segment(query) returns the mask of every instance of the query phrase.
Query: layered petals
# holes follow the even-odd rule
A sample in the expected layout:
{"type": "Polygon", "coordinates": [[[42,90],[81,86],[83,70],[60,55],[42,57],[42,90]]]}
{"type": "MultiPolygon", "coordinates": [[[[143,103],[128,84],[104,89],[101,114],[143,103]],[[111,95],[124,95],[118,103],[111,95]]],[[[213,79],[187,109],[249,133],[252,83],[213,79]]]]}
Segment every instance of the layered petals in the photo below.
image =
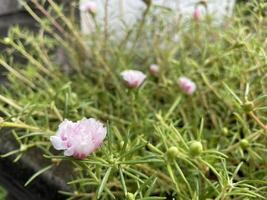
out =
{"type": "Polygon", "coordinates": [[[190,95],[191,95],[195,92],[196,88],[196,84],[191,80],[189,78],[182,76],[184,77],[180,77],[178,80],[178,84],[181,90],[186,93],[190,95]]]}
{"type": "Polygon", "coordinates": [[[134,70],[126,70],[122,72],[121,71],[121,75],[124,81],[127,85],[129,87],[134,88],[138,88],[144,81],[146,77],[146,75],[140,71],[134,70]]]}
{"type": "Polygon", "coordinates": [[[76,158],[80,159],[84,158],[97,149],[102,143],[107,134],[107,130],[103,123],[92,118],[88,119],[85,118],[77,122],[73,122],[68,120],[64,120],[59,126],[58,130],[55,136],[50,136],[50,140],[53,146],[57,150],[64,150],[64,156],[72,156],[76,158]]]}

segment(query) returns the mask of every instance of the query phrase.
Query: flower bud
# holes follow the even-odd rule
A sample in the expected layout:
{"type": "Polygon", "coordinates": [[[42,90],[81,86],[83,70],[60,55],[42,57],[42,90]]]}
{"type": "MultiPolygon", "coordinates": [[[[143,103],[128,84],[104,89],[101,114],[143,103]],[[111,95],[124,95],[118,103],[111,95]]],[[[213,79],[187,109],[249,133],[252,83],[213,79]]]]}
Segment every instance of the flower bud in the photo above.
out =
{"type": "Polygon", "coordinates": [[[124,144],[124,141],[122,141],[119,143],[121,148],[123,148],[124,144]]]}
{"type": "Polygon", "coordinates": [[[181,90],[186,93],[190,95],[191,95],[195,92],[196,88],[196,84],[193,81],[186,77],[183,76],[179,78],[177,82],[181,90]]]}
{"type": "Polygon", "coordinates": [[[192,141],[189,147],[189,151],[192,156],[198,156],[202,153],[203,149],[203,147],[201,143],[202,142],[197,141],[193,141],[193,143],[192,141]]]}
{"type": "Polygon", "coordinates": [[[200,15],[201,15],[199,10],[196,8],[193,12],[193,19],[197,21],[200,19],[200,15]]]}
{"type": "Polygon", "coordinates": [[[222,130],[223,135],[227,136],[229,132],[227,128],[225,127],[223,127],[222,130]]]}
{"type": "Polygon", "coordinates": [[[240,145],[242,149],[247,149],[249,146],[249,141],[247,139],[244,139],[240,140],[240,145]]]}
{"type": "Polygon", "coordinates": [[[88,12],[93,15],[95,15],[97,11],[97,6],[95,2],[88,0],[89,1],[84,1],[84,2],[80,4],[80,11],[83,12],[88,12]]]}
{"type": "Polygon", "coordinates": [[[5,45],[6,44],[10,44],[11,43],[11,39],[9,37],[5,37],[4,40],[5,45]]]}
{"type": "Polygon", "coordinates": [[[153,65],[150,65],[149,70],[150,74],[154,76],[158,76],[159,70],[159,66],[155,64],[151,64],[153,65]]]}
{"type": "Polygon", "coordinates": [[[170,147],[167,151],[167,156],[169,159],[173,159],[177,156],[179,151],[177,147],[174,146],[170,147]]]}
{"type": "Polygon", "coordinates": [[[242,107],[245,112],[248,113],[254,110],[254,103],[251,101],[246,101],[246,102],[242,104],[242,107]]]}
{"type": "Polygon", "coordinates": [[[128,191],[126,198],[128,200],[135,200],[135,195],[133,193],[129,193],[128,191]]]}

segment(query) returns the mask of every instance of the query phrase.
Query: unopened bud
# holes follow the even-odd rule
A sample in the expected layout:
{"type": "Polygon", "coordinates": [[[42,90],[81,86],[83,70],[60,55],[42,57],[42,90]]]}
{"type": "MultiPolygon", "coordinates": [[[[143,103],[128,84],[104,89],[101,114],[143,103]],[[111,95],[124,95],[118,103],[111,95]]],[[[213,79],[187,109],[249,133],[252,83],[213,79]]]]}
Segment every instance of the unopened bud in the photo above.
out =
{"type": "Polygon", "coordinates": [[[246,101],[246,102],[242,104],[242,107],[245,112],[248,113],[254,110],[254,103],[251,101],[246,101]]]}
{"type": "Polygon", "coordinates": [[[189,148],[190,148],[189,150],[191,155],[193,156],[197,156],[201,154],[203,150],[203,146],[202,146],[201,142],[197,141],[193,141],[190,145],[189,148]]]}
{"type": "Polygon", "coordinates": [[[123,148],[124,144],[124,141],[121,141],[120,143],[120,147],[123,148]]]}
{"type": "Polygon", "coordinates": [[[173,146],[171,147],[167,150],[167,156],[170,160],[171,159],[175,158],[178,154],[179,151],[177,147],[173,146]]]}
{"type": "Polygon", "coordinates": [[[198,20],[199,20],[201,15],[200,11],[196,8],[193,12],[193,19],[197,21],[198,20]]]}
{"type": "Polygon", "coordinates": [[[86,1],[80,4],[80,11],[83,12],[88,12],[93,15],[95,15],[97,11],[97,4],[95,2],[91,1],[86,1]]]}
{"type": "Polygon", "coordinates": [[[249,146],[249,141],[247,139],[243,139],[240,141],[240,145],[242,149],[247,149],[249,146]]]}
{"type": "Polygon", "coordinates": [[[158,76],[159,70],[159,66],[155,64],[151,64],[153,65],[150,65],[149,70],[150,74],[154,76],[158,76]]]}
{"type": "Polygon", "coordinates": [[[227,128],[225,127],[223,127],[222,130],[223,135],[227,136],[229,132],[227,128]]]}
{"type": "Polygon", "coordinates": [[[131,193],[128,192],[126,197],[127,199],[128,200],[135,200],[135,195],[131,193]]]}
{"type": "Polygon", "coordinates": [[[4,40],[5,44],[10,44],[11,43],[11,39],[9,37],[5,37],[4,40]]]}

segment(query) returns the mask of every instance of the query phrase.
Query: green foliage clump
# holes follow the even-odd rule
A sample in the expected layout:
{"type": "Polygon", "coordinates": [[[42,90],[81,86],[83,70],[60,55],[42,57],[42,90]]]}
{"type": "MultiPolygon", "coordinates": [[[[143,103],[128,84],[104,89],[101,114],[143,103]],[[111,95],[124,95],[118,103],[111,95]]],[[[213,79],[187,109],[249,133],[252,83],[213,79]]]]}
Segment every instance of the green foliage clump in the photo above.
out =
{"type": "MultiPolygon", "coordinates": [[[[267,77],[267,60],[266,29],[267,19],[262,12],[257,12],[265,3],[254,2],[236,9],[236,15],[220,26],[215,26],[207,18],[198,21],[192,20],[185,24],[178,19],[166,22],[164,18],[170,11],[150,5],[138,23],[127,31],[124,37],[114,39],[113,34],[107,27],[96,26],[96,30],[89,35],[82,35],[71,17],[73,13],[72,9],[66,13],[53,0],[48,0],[49,9],[41,10],[46,17],[41,19],[27,4],[23,5],[41,26],[37,34],[17,27],[10,30],[8,38],[1,41],[9,47],[0,59],[0,65],[6,69],[7,83],[0,86],[0,109],[2,116],[0,126],[11,128],[20,148],[1,157],[16,155],[16,161],[31,148],[39,148],[52,164],[38,172],[30,180],[49,169],[57,167],[65,159],[72,167],[73,179],[68,182],[74,192],[61,192],[72,199],[156,199],[265,199],[267,195],[267,156],[266,152],[267,120],[267,77]],[[102,147],[82,161],[52,153],[49,137],[54,134],[59,123],[65,118],[75,121],[84,117],[94,117],[106,123],[108,127],[108,135],[102,147]],[[121,80],[120,72],[126,69],[136,69],[147,73],[147,79],[139,89],[128,89],[121,80]],[[186,95],[178,88],[177,79],[181,76],[187,76],[197,84],[197,91],[192,95],[186,95]],[[149,66],[154,63],[160,67],[159,75],[155,77],[148,74],[149,66]],[[152,9],[160,9],[153,15],[152,9]],[[21,61],[14,60],[13,55],[21,61]],[[173,40],[179,36],[179,40],[173,40]]],[[[34,4],[42,8],[42,4],[32,0],[34,4]]]]}

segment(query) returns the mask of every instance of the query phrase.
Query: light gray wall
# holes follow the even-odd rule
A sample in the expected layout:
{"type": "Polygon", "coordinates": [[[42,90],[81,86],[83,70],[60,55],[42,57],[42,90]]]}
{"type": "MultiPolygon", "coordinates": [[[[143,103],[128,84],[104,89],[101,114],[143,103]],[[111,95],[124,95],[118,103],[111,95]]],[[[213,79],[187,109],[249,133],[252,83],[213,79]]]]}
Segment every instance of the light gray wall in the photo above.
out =
{"type": "MultiPolygon", "coordinates": [[[[141,17],[143,12],[146,7],[142,0],[108,0],[108,12],[109,26],[114,32],[121,33],[125,27],[125,26],[130,27],[134,25],[137,20],[141,17]]],[[[172,15],[165,18],[167,21],[171,17],[182,16],[184,22],[186,22],[188,18],[192,18],[193,12],[197,4],[201,0],[153,0],[153,3],[158,6],[172,10],[172,15]]],[[[201,15],[208,14],[213,16],[213,20],[216,25],[222,23],[225,17],[231,17],[235,3],[235,0],[207,0],[207,10],[202,6],[197,6],[201,13],[201,15]]],[[[81,28],[83,33],[87,34],[94,30],[94,22],[92,18],[88,12],[81,12],[81,28]]],[[[105,17],[105,11],[104,7],[106,0],[91,0],[97,4],[97,10],[96,19],[98,24],[102,25],[105,17]]],[[[88,0],[80,0],[80,3],[86,2],[88,0]]]]}

